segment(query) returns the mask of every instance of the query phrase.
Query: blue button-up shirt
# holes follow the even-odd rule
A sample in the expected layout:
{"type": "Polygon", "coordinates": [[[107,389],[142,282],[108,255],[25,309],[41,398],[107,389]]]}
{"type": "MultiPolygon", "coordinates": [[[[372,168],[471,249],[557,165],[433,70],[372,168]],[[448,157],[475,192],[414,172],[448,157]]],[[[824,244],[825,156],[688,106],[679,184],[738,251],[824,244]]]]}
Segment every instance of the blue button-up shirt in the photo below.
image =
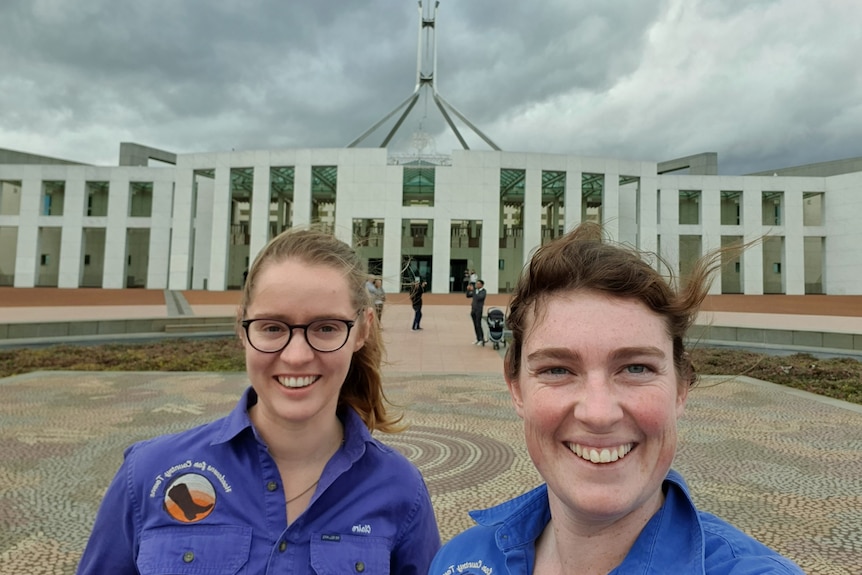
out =
{"type": "MultiPolygon", "coordinates": [[[[804,575],[798,566],[721,519],[696,509],[681,476],[671,470],[664,482],[666,497],[664,504],[646,525],[623,561],[610,575],[653,574],[735,575],[762,574],[804,575]]],[[[443,547],[433,561],[429,575],[525,575],[533,573],[535,561],[535,543],[551,518],[546,484],[488,510],[470,512],[478,525],[458,535],[443,547]]]]}
{"type": "Polygon", "coordinates": [[[340,414],[344,427],[344,443],[326,465],[308,507],[289,527],[286,520],[284,491],[277,466],[249,420],[247,410],[257,399],[250,388],[235,409],[225,418],[182,433],[155,438],[131,446],[101,505],[92,534],[78,568],[78,574],[186,574],[207,575],[280,573],[350,574],[425,574],[432,557],[441,544],[427,487],[417,469],[402,454],[372,438],[366,426],[351,408],[340,414]]]}

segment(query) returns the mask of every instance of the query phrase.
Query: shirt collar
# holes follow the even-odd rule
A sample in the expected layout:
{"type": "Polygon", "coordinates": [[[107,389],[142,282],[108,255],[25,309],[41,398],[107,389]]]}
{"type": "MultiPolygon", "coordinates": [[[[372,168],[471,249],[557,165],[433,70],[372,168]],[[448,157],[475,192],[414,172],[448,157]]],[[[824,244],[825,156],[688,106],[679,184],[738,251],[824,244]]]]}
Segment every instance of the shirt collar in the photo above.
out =
{"type": "Polygon", "coordinates": [[[495,537],[499,548],[505,550],[531,544],[538,538],[550,519],[550,509],[548,504],[547,485],[543,484],[524,494],[489,509],[470,512],[470,516],[479,524],[485,526],[498,526],[495,537]]]}
{"type": "MultiPolygon", "coordinates": [[[[638,537],[620,568],[626,567],[618,572],[648,572],[647,567],[665,565],[684,566],[678,572],[693,573],[703,573],[704,539],[699,517],[684,479],[675,470],[670,470],[663,483],[666,499],[661,509],[652,517],[638,537]],[[674,541],[674,545],[668,546],[667,541],[674,541]]],[[[496,535],[497,547],[504,551],[517,547],[535,543],[550,519],[547,485],[543,484],[524,494],[489,509],[473,511],[469,514],[480,526],[497,526],[496,535]]]]}
{"type": "Polygon", "coordinates": [[[366,443],[374,441],[367,427],[363,421],[353,408],[349,407],[341,407],[338,412],[339,419],[341,420],[344,428],[344,444],[343,448],[347,456],[353,461],[359,458],[364,452],[366,447],[366,443]]]}
{"type": "Polygon", "coordinates": [[[665,502],[659,511],[651,518],[638,537],[620,568],[620,572],[647,572],[649,567],[656,568],[673,564],[674,572],[697,574],[705,573],[704,560],[705,545],[702,525],[696,508],[692,500],[687,486],[681,475],[675,471],[670,470],[663,483],[665,502]],[[670,540],[674,545],[667,545],[670,540]]]}
{"type": "MultiPolygon", "coordinates": [[[[257,435],[249,418],[248,410],[257,403],[258,398],[256,393],[252,387],[248,387],[230,413],[222,420],[222,424],[211,443],[213,445],[230,442],[248,428],[257,435]]],[[[373,441],[372,437],[366,425],[353,408],[348,407],[339,409],[339,416],[344,427],[344,449],[351,461],[358,459],[364,452],[366,442],[373,441]]]]}
{"type": "Polygon", "coordinates": [[[243,394],[240,400],[228,415],[222,420],[222,424],[212,441],[210,445],[215,445],[228,442],[232,440],[246,429],[253,428],[248,413],[249,408],[257,403],[257,396],[252,387],[248,387],[243,394]]]}

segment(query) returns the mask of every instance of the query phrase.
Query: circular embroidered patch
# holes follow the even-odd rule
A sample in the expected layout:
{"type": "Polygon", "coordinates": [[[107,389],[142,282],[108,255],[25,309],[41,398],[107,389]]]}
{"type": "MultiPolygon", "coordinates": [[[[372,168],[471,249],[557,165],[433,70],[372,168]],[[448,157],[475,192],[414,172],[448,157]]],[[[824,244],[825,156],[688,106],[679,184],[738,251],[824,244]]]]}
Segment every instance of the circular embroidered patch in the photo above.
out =
{"type": "Polygon", "coordinates": [[[175,478],[166,489],[164,501],[164,508],[171,517],[183,523],[193,523],[204,519],[213,511],[216,501],[215,489],[209,480],[201,475],[194,473],[188,473],[175,478]]]}

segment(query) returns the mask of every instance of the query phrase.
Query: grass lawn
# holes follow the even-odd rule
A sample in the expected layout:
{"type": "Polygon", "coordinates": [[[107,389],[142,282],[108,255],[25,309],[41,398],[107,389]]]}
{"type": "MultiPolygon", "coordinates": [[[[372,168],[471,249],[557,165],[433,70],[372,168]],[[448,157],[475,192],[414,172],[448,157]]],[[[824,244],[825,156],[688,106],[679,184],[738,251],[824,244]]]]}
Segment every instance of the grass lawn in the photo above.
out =
{"type": "MultiPolygon", "coordinates": [[[[238,340],[231,338],[197,339],[185,338],[143,343],[110,344],[86,346],[76,345],[63,345],[47,347],[0,350],[0,378],[35,371],[75,370],[80,371],[197,371],[224,372],[245,370],[243,351],[238,340]]],[[[862,362],[851,358],[820,359],[808,354],[778,356],[726,348],[703,348],[692,349],[693,364],[701,375],[743,375],[862,405],[862,362]]]]}

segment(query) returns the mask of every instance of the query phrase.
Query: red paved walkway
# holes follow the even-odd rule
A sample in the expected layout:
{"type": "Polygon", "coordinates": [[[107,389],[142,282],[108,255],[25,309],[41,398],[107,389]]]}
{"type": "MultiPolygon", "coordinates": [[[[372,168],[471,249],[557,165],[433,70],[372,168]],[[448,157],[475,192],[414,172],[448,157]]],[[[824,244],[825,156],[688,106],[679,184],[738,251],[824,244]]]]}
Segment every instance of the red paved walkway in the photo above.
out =
{"type": "MultiPolygon", "coordinates": [[[[862,317],[862,296],[840,296],[808,295],[804,296],[776,295],[745,296],[740,295],[708,296],[703,307],[704,311],[738,312],[745,313],[768,313],[829,316],[862,317]]],[[[0,287],[0,307],[85,306],[104,305],[108,306],[161,305],[165,303],[163,290],[80,288],[74,289],[50,288],[20,288],[0,287]]],[[[182,293],[191,305],[231,305],[238,302],[239,291],[214,292],[208,291],[187,290],[182,293]]],[[[458,305],[466,302],[463,294],[436,294],[430,293],[425,295],[424,302],[428,305],[458,305]]],[[[487,305],[504,307],[510,298],[508,294],[488,295],[487,305]]],[[[408,303],[407,293],[389,294],[389,304],[408,303]]]]}

